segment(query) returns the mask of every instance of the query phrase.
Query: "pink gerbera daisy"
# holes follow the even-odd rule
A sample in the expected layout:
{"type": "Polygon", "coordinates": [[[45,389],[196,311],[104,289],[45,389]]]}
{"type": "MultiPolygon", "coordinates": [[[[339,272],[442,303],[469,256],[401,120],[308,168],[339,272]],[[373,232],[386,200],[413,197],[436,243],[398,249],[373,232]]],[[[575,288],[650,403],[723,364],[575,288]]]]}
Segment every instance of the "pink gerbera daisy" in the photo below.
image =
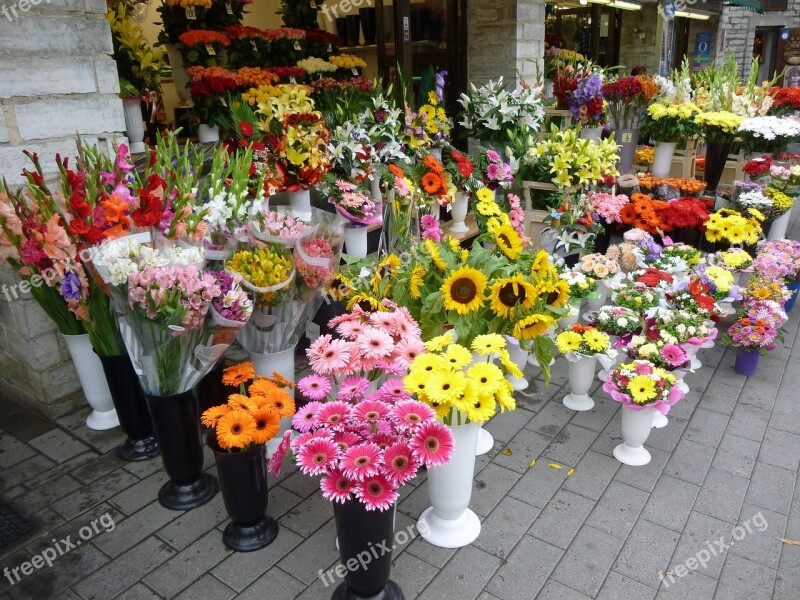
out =
{"type": "Polygon", "coordinates": [[[425,347],[423,342],[417,338],[413,338],[409,339],[403,339],[396,345],[393,357],[396,361],[401,363],[405,368],[409,368],[414,359],[419,355],[425,352],[425,347]]]}
{"type": "Polygon", "coordinates": [[[324,438],[314,438],[302,446],[297,453],[297,463],[303,473],[307,475],[317,475],[322,474],[333,468],[340,457],[341,453],[338,447],[332,440],[324,438]]]}
{"type": "Polygon", "coordinates": [[[388,312],[375,312],[370,315],[369,320],[371,325],[376,328],[383,329],[387,329],[391,324],[393,319],[392,317],[392,313],[388,312]]]}
{"type": "Polygon", "coordinates": [[[338,432],[334,435],[333,440],[339,447],[343,454],[348,448],[360,442],[362,438],[355,433],[350,431],[346,431],[342,432],[338,432]]]}
{"type": "Polygon", "coordinates": [[[369,359],[378,359],[387,356],[392,353],[394,346],[394,342],[391,336],[385,331],[374,327],[370,327],[357,338],[356,342],[365,357],[369,359]]]}
{"type": "Polygon", "coordinates": [[[367,325],[360,321],[348,321],[338,325],[336,329],[339,334],[346,339],[350,340],[354,340],[367,329],[367,325]]]}
{"type": "Polygon", "coordinates": [[[372,438],[372,442],[378,446],[381,450],[385,450],[389,446],[395,442],[398,436],[383,431],[379,431],[371,436],[372,438]]]}
{"type": "Polygon", "coordinates": [[[390,406],[384,402],[371,400],[364,400],[356,405],[354,409],[354,415],[359,418],[371,422],[376,422],[381,419],[386,418],[389,412],[390,406]]]}
{"type": "Polygon", "coordinates": [[[420,427],[423,423],[436,420],[436,412],[426,404],[412,400],[405,400],[397,403],[394,407],[392,415],[403,429],[412,429],[420,427]]]}
{"type": "Polygon", "coordinates": [[[341,467],[345,476],[356,481],[361,481],[380,472],[381,464],[381,449],[377,444],[366,442],[352,446],[345,452],[341,462],[341,467]]]}
{"type": "Polygon", "coordinates": [[[346,402],[338,401],[325,403],[315,414],[314,421],[316,426],[327,427],[335,427],[344,425],[351,413],[351,408],[346,402]]]}
{"type": "Polygon", "coordinates": [[[390,481],[385,477],[381,475],[377,475],[367,478],[356,486],[355,494],[364,503],[365,507],[368,511],[375,510],[387,510],[396,502],[398,495],[390,481]]]}
{"type": "Polygon", "coordinates": [[[369,382],[366,378],[359,376],[351,376],[342,381],[336,398],[343,401],[351,401],[362,398],[367,390],[369,389],[369,382]]]}
{"type": "MultiPolygon", "coordinates": [[[[361,322],[361,315],[357,314],[355,310],[341,314],[329,320],[328,325],[329,328],[336,328],[340,324],[346,322],[357,321],[361,322]]],[[[354,307],[354,309],[358,307],[354,307]]]]}
{"type": "Polygon", "coordinates": [[[390,356],[377,361],[376,366],[388,375],[403,375],[407,374],[408,368],[403,365],[400,361],[393,360],[390,356]]]}
{"type": "Polygon", "coordinates": [[[649,363],[645,362],[638,362],[633,370],[639,375],[648,375],[653,373],[653,368],[649,363]]]}
{"type": "Polygon", "coordinates": [[[326,376],[317,374],[313,374],[303,378],[298,381],[298,388],[304,396],[314,401],[323,400],[331,390],[331,380],[326,376]]]}
{"type": "Polygon", "coordinates": [[[420,329],[416,322],[413,319],[408,317],[405,313],[398,311],[391,314],[391,322],[388,327],[388,331],[393,335],[403,339],[419,338],[420,333],[420,329]]]}
{"type": "Polygon", "coordinates": [[[325,475],[321,480],[320,485],[324,498],[331,501],[343,503],[350,499],[350,494],[355,490],[355,483],[346,477],[338,470],[334,470],[325,475]]]}
{"type": "Polygon", "coordinates": [[[688,359],[688,355],[680,346],[672,344],[666,344],[662,349],[661,354],[664,359],[670,366],[677,367],[685,363],[688,359]]]}
{"type": "Polygon", "coordinates": [[[278,447],[270,458],[268,466],[268,471],[278,477],[280,474],[282,463],[286,454],[289,450],[292,437],[292,431],[290,430],[285,432],[278,447]]]}
{"type": "Polygon", "coordinates": [[[404,440],[393,444],[387,448],[384,453],[384,461],[387,477],[395,486],[399,486],[416,476],[418,468],[418,462],[413,456],[410,446],[404,440]]]}
{"type": "Polygon", "coordinates": [[[423,215],[420,220],[421,226],[425,229],[430,229],[437,228],[439,224],[438,218],[432,215],[423,215]]]}
{"type": "Polygon", "coordinates": [[[314,413],[324,405],[320,402],[313,401],[308,403],[304,406],[298,408],[295,414],[292,418],[292,425],[295,430],[302,432],[307,432],[314,426],[314,413]]]}
{"type": "Polygon", "coordinates": [[[315,372],[325,374],[329,374],[334,372],[347,366],[350,360],[351,350],[350,342],[343,340],[332,340],[330,334],[319,338],[313,342],[307,351],[310,365],[315,372]],[[323,343],[318,344],[322,339],[323,343]]]}
{"type": "Polygon", "coordinates": [[[323,430],[318,430],[314,431],[309,431],[298,435],[291,440],[291,447],[296,453],[298,449],[311,440],[317,438],[321,438],[332,439],[329,431],[323,430]]]}
{"type": "Polygon", "coordinates": [[[406,391],[402,380],[398,378],[394,378],[386,381],[379,389],[380,397],[383,401],[393,403],[412,398],[411,395],[406,391]]]}
{"type": "Polygon", "coordinates": [[[428,421],[422,425],[411,440],[411,446],[414,456],[421,462],[428,467],[442,466],[449,461],[453,450],[454,442],[451,430],[442,424],[435,421],[428,421]]]}

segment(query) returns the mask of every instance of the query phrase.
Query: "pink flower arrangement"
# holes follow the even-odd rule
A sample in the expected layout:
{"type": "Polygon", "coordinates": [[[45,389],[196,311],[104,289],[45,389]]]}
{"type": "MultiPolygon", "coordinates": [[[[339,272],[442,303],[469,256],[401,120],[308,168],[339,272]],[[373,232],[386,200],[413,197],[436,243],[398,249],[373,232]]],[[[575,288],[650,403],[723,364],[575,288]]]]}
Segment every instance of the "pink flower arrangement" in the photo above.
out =
{"type": "Polygon", "coordinates": [[[749,299],[743,303],[743,308],[747,317],[754,321],[763,321],[769,324],[773,328],[778,329],[787,321],[788,317],[781,303],[769,299],[765,300],[749,299]]]}
{"type": "Polygon", "coordinates": [[[780,331],[765,320],[754,319],[744,316],[729,327],[724,342],[725,344],[754,350],[757,349],[765,352],[774,349],[776,346],[775,342],[779,339],[780,331]]]}
{"type": "Polygon", "coordinates": [[[353,223],[363,225],[377,224],[381,222],[381,206],[372,200],[363,184],[358,184],[345,180],[337,179],[332,175],[328,175],[325,182],[321,188],[322,192],[328,195],[329,202],[333,204],[338,213],[353,223]]]}
{"type": "Polygon", "coordinates": [[[438,243],[441,242],[441,237],[443,233],[440,227],[439,221],[434,215],[425,215],[421,217],[420,222],[422,229],[422,239],[431,239],[438,243]]]}
{"type": "Polygon", "coordinates": [[[280,211],[268,210],[261,213],[261,227],[264,234],[284,238],[295,240],[310,227],[302,221],[280,211]]]}
{"type": "Polygon", "coordinates": [[[752,269],[768,279],[785,278],[789,280],[795,280],[800,279],[800,241],[786,239],[778,239],[765,242],[760,248],[752,269]],[[769,273],[762,272],[762,268],[768,269],[769,273]],[[786,272],[783,276],[778,274],[786,272]]]}
{"type": "Polygon", "coordinates": [[[508,214],[510,222],[515,231],[521,238],[526,239],[524,225],[525,214],[519,196],[510,192],[507,196],[507,198],[509,205],[509,212],[508,214]]]}
{"type": "Polygon", "coordinates": [[[624,206],[630,202],[629,197],[623,194],[614,195],[601,192],[590,191],[587,195],[589,202],[595,213],[601,217],[607,223],[621,223],[620,212],[624,206]]]}
{"type": "Polygon", "coordinates": [[[676,383],[675,376],[645,360],[635,360],[630,363],[623,363],[610,373],[607,382],[603,384],[603,389],[612,396],[614,400],[622,403],[625,408],[636,410],[652,407],[666,415],[672,406],[684,397],[684,392],[676,383]]]}

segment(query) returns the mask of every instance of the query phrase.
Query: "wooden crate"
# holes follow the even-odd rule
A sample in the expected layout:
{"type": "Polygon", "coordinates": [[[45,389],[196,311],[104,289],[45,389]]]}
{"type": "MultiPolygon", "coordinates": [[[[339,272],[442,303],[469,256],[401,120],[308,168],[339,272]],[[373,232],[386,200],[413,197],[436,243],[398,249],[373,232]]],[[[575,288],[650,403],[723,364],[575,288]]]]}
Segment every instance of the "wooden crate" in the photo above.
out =
{"type": "Polygon", "coordinates": [[[541,248],[541,235],[542,231],[545,227],[544,218],[549,214],[547,210],[533,209],[531,192],[534,190],[547,191],[558,191],[559,188],[554,184],[531,181],[522,181],[522,201],[525,214],[525,233],[531,240],[533,248],[541,248]]]}

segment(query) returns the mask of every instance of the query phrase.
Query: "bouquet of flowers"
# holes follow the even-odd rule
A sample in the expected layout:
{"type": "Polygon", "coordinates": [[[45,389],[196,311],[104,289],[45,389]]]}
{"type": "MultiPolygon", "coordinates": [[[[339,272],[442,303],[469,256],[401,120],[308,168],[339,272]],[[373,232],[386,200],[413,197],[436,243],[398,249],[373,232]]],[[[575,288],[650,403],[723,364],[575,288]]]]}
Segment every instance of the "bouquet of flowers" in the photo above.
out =
{"type": "Polygon", "coordinates": [[[426,154],[423,159],[416,164],[409,167],[407,171],[418,186],[420,199],[428,206],[448,206],[454,197],[456,189],[451,176],[437,158],[430,154],[426,154]]]}
{"type": "Polygon", "coordinates": [[[684,271],[688,270],[684,265],[692,266],[699,263],[702,257],[701,251],[694,247],[683,243],[677,243],[667,244],[668,237],[661,251],[661,262],[655,266],[667,270],[671,269],[684,271]]]}
{"type": "Polygon", "coordinates": [[[788,87],[786,88],[773,88],[772,100],[773,100],[770,112],[776,115],[790,115],[800,111],[800,87],[788,87]]]}
{"type": "Polygon", "coordinates": [[[571,298],[579,299],[589,297],[597,291],[598,285],[597,280],[580,271],[568,271],[562,272],[561,277],[569,284],[571,298]]]}
{"type": "MultiPolygon", "coordinates": [[[[656,366],[669,371],[687,366],[690,361],[690,355],[678,344],[668,343],[662,338],[651,339],[650,335],[633,335],[626,346],[626,350],[630,358],[649,361],[656,366]]],[[[657,336],[658,330],[651,330],[647,332],[657,336]]]]}
{"type": "Polygon", "coordinates": [[[478,88],[472,83],[467,93],[462,95],[458,101],[463,110],[460,123],[471,136],[484,142],[504,146],[513,138],[527,138],[528,134],[536,132],[544,119],[544,111],[541,93],[541,88],[530,86],[523,81],[518,89],[509,91],[507,83],[501,77],[496,81],[489,81],[478,88]]]}
{"type": "Polygon", "coordinates": [[[681,104],[654,102],[647,107],[647,111],[642,124],[642,132],[657,142],[676,142],[682,139],[692,137],[698,133],[698,127],[694,120],[695,116],[701,111],[692,103],[681,103],[681,104]]]}
{"type": "Polygon", "coordinates": [[[648,321],[649,331],[645,337],[649,339],[659,339],[668,344],[698,346],[716,337],[718,331],[709,325],[704,316],[694,311],[683,309],[660,308],[655,314],[655,318],[648,321]],[[658,332],[658,336],[653,332],[658,332]]]}
{"type": "Polygon", "coordinates": [[[156,8],[163,26],[158,37],[159,43],[179,43],[179,36],[188,31],[193,30],[222,31],[228,26],[240,24],[244,16],[244,9],[246,5],[251,4],[250,0],[232,0],[223,2],[211,0],[165,0],[156,8]]]}
{"type": "Polygon", "coordinates": [[[760,275],[772,280],[780,278],[784,279],[789,283],[800,279],[800,242],[786,239],[768,240],[760,245],[756,259],[758,266],[754,265],[753,270],[760,275]],[[781,265],[781,270],[785,270],[786,275],[780,275],[780,271],[776,271],[766,268],[766,264],[772,264],[773,262],[781,265]]]}
{"type": "Polygon", "coordinates": [[[556,337],[555,343],[558,351],[568,357],[577,355],[588,356],[595,356],[609,353],[610,347],[610,340],[607,334],[593,326],[584,326],[576,323],[571,328],[561,332],[556,337]]]}
{"type": "Polygon", "coordinates": [[[740,291],[745,303],[751,299],[758,300],[771,300],[782,304],[791,297],[791,293],[782,280],[771,280],[766,278],[758,272],[750,278],[747,283],[740,291]]]}
{"type": "Polygon", "coordinates": [[[782,336],[780,330],[767,321],[760,319],[754,319],[747,316],[742,316],[729,327],[723,337],[722,343],[726,345],[760,351],[764,356],[769,351],[775,349],[777,341],[782,340],[782,336]]]}
{"type": "Polygon", "coordinates": [[[507,372],[519,377],[521,373],[514,362],[509,359],[505,338],[501,335],[487,334],[476,336],[470,346],[454,343],[451,331],[427,342],[428,353],[422,354],[413,360],[409,374],[404,378],[405,389],[435,411],[435,415],[447,425],[459,425],[471,422],[486,422],[494,416],[499,405],[501,411],[514,410],[516,406],[511,385],[504,376],[507,372]],[[500,366],[494,363],[499,358],[500,366]]]}
{"type": "Polygon", "coordinates": [[[319,189],[323,194],[327,195],[329,200],[334,206],[339,214],[352,223],[364,225],[376,224],[381,222],[382,214],[381,206],[374,201],[368,194],[368,190],[363,185],[339,179],[332,174],[328,174],[319,189]]]}
{"type": "Polygon", "coordinates": [[[204,426],[214,430],[218,448],[232,452],[244,452],[257,446],[262,446],[280,432],[280,419],[295,415],[295,404],[282,381],[265,377],[256,376],[253,364],[245,361],[227,368],[223,372],[223,384],[237,388],[237,393],[230,394],[226,403],[209,408],[202,414],[201,421],[204,426]]]}
{"type": "Polygon", "coordinates": [[[582,255],[577,266],[580,271],[598,282],[607,279],[614,279],[616,275],[621,271],[618,262],[612,258],[598,253],[582,255]]]}
{"type": "Polygon", "coordinates": [[[629,273],[639,268],[636,252],[636,247],[632,242],[625,241],[624,243],[611,245],[605,254],[618,262],[623,273],[629,273]]]}
{"type": "Polygon", "coordinates": [[[424,116],[426,133],[430,138],[434,147],[442,147],[449,142],[451,129],[453,125],[452,120],[448,117],[442,104],[444,100],[443,95],[443,88],[438,88],[429,92],[427,102],[420,107],[418,112],[424,116]]]}
{"type": "Polygon", "coordinates": [[[642,76],[627,76],[605,83],[602,88],[603,96],[606,102],[606,109],[616,129],[638,129],[648,103],[657,95],[660,87],[650,78],[642,76]]]}
{"type": "Polygon", "coordinates": [[[363,69],[367,68],[367,63],[362,59],[356,56],[348,54],[342,54],[340,55],[330,56],[328,59],[330,63],[336,66],[341,71],[345,73],[343,78],[347,78],[349,76],[359,76],[363,69]]]}
{"type": "Polygon", "coordinates": [[[790,117],[760,116],[745,119],[739,124],[738,135],[742,140],[744,148],[750,152],[767,152],[777,154],[785,150],[788,144],[800,137],[800,120],[790,117]]]}
{"type": "Polygon", "coordinates": [[[545,227],[542,231],[542,245],[548,250],[566,255],[578,249],[592,247],[599,228],[592,217],[586,196],[564,193],[562,197],[562,204],[557,208],[551,209],[549,214],[544,217],[545,227]]]}
{"type": "Polygon", "coordinates": [[[345,45],[344,41],[336,35],[321,29],[311,29],[306,31],[306,39],[308,51],[310,56],[319,56],[323,58],[327,58],[333,54],[337,54],[339,46],[345,45]]]}
{"type": "Polygon", "coordinates": [[[666,209],[660,212],[659,217],[664,230],[668,232],[677,229],[694,229],[702,227],[709,217],[709,211],[706,203],[699,199],[694,197],[681,197],[675,200],[668,200],[666,209]]]}
{"type": "Polygon", "coordinates": [[[620,215],[621,211],[630,201],[629,197],[623,194],[611,194],[594,191],[587,192],[587,199],[594,213],[600,217],[606,223],[621,223],[621,219],[620,215]]]}
{"type": "Polygon", "coordinates": [[[641,313],[651,310],[659,305],[660,299],[658,294],[643,283],[626,283],[617,285],[612,287],[612,301],[619,306],[631,309],[641,313]]]}
{"type": "Polygon", "coordinates": [[[230,45],[230,40],[222,33],[216,31],[193,29],[178,36],[180,50],[185,64],[189,66],[215,67],[220,65],[219,55],[222,50],[230,45]]]}
{"type": "Polygon", "coordinates": [[[695,123],[699,128],[701,133],[707,142],[726,143],[731,143],[735,137],[743,120],[741,116],[735,114],[729,111],[718,111],[714,112],[701,112],[695,116],[695,123]]]}
{"type": "Polygon", "coordinates": [[[677,385],[675,376],[645,360],[634,360],[629,363],[620,364],[610,375],[608,380],[603,386],[603,390],[610,394],[614,400],[620,402],[628,409],[639,410],[651,406],[663,414],[667,414],[671,406],[678,402],[684,395],[684,391],[677,385]]]}
{"type": "Polygon", "coordinates": [[[480,147],[476,150],[475,166],[484,185],[494,192],[497,188],[507,189],[513,184],[514,178],[511,167],[508,163],[503,162],[501,155],[494,150],[480,147]]]}
{"type": "Polygon", "coordinates": [[[734,194],[733,199],[735,207],[741,212],[745,212],[751,208],[755,209],[765,214],[769,214],[773,207],[772,200],[765,195],[763,189],[760,185],[754,183],[736,182],[734,185],[734,194]]]}
{"type": "Polygon", "coordinates": [[[457,189],[465,192],[469,194],[473,194],[483,187],[483,182],[481,179],[481,172],[477,170],[475,165],[471,158],[450,146],[446,146],[442,152],[442,164],[446,172],[457,189]]]}
{"type": "Polygon", "coordinates": [[[603,83],[601,75],[596,73],[592,73],[578,78],[575,88],[570,95],[567,102],[575,122],[580,124],[584,127],[596,127],[602,125],[604,112],[603,97],[603,83]]]}
{"type": "Polygon", "coordinates": [[[732,245],[749,244],[755,244],[758,240],[762,230],[762,223],[765,217],[760,211],[750,208],[742,212],[723,208],[709,215],[709,219],[704,223],[706,239],[711,243],[726,242],[732,245]]]}
{"type": "Polygon", "coordinates": [[[792,208],[794,203],[793,197],[786,193],[771,185],[770,185],[765,188],[764,192],[767,197],[772,203],[772,215],[777,216],[783,214],[792,208]]]}
{"type": "Polygon", "coordinates": [[[655,199],[638,191],[630,195],[630,202],[621,209],[620,214],[620,220],[624,224],[651,234],[655,234],[665,229],[665,224],[661,216],[666,212],[668,207],[667,202],[655,199]]]}
{"type": "Polygon", "coordinates": [[[746,271],[753,263],[753,257],[747,251],[740,249],[729,250],[707,255],[706,259],[709,264],[713,264],[725,268],[730,271],[746,271]]]}
{"type": "Polygon", "coordinates": [[[263,37],[261,29],[239,24],[225,27],[225,35],[230,43],[227,49],[227,64],[231,69],[246,68],[258,68],[266,63],[269,51],[267,40],[263,37]]]}
{"type": "Polygon", "coordinates": [[[319,79],[326,77],[325,73],[334,73],[340,68],[329,61],[313,56],[297,61],[297,67],[303,69],[310,77],[310,79],[319,79]]]}
{"type": "Polygon", "coordinates": [[[630,336],[641,331],[643,327],[642,319],[639,312],[633,310],[625,307],[608,305],[603,307],[593,315],[593,325],[599,330],[609,335],[614,335],[622,337],[630,336]]]}

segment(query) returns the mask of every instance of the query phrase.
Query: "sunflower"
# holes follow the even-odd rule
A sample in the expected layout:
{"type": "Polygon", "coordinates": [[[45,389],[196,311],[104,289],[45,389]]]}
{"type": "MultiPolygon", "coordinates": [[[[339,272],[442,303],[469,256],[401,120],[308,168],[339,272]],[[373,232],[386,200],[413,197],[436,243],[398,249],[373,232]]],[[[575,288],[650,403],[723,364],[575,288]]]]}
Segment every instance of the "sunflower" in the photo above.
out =
{"type": "Polygon", "coordinates": [[[363,293],[359,293],[352,296],[349,300],[346,306],[348,311],[352,310],[354,306],[359,305],[363,310],[372,312],[379,311],[385,311],[388,309],[382,305],[381,301],[369,295],[363,293]]]}
{"type": "Polygon", "coordinates": [[[426,193],[431,194],[436,194],[441,188],[441,178],[436,174],[431,172],[424,175],[421,180],[422,186],[426,193]]]}
{"type": "Polygon", "coordinates": [[[567,330],[560,333],[556,338],[556,346],[559,352],[563,354],[568,354],[572,352],[578,351],[582,343],[582,335],[571,330],[567,330]]]}
{"type": "Polygon", "coordinates": [[[257,444],[263,444],[279,433],[280,429],[280,420],[281,416],[276,412],[267,407],[263,407],[251,415],[255,422],[255,430],[252,441],[257,444]]]}
{"type": "Polygon", "coordinates": [[[245,383],[255,377],[255,370],[253,364],[250,362],[245,362],[233,365],[227,368],[223,371],[222,384],[233,387],[237,387],[241,384],[245,383]]]}
{"type": "Polygon", "coordinates": [[[605,352],[609,347],[610,341],[607,334],[604,333],[595,329],[589,329],[584,332],[583,337],[584,341],[590,350],[594,352],[605,352]]]}
{"type": "Polygon", "coordinates": [[[384,257],[379,263],[377,269],[377,275],[381,278],[388,277],[396,272],[401,266],[401,260],[396,254],[392,253],[384,257]]]}
{"type": "Polygon", "coordinates": [[[545,250],[541,249],[535,256],[531,268],[531,274],[533,275],[544,276],[549,273],[549,268],[551,265],[549,259],[549,253],[545,250]]]}
{"type": "Polygon", "coordinates": [[[492,394],[479,394],[477,398],[472,404],[467,406],[465,412],[469,420],[473,422],[484,422],[490,419],[496,413],[496,400],[492,394]]]}
{"type": "Polygon", "coordinates": [[[354,292],[356,291],[349,279],[341,273],[337,273],[329,285],[327,289],[328,294],[335,300],[340,302],[351,297],[354,292]]]}
{"type": "Polygon", "coordinates": [[[245,410],[235,409],[222,416],[217,425],[217,439],[220,447],[224,449],[233,448],[242,448],[252,441],[256,431],[256,422],[252,415],[245,410]]]}
{"type": "Polygon", "coordinates": [[[470,364],[472,360],[472,353],[466,348],[458,344],[450,344],[447,348],[442,357],[453,369],[460,369],[470,364]]]}
{"type": "Polygon", "coordinates": [[[458,398],[461,394],[466,384],[466,377],[462,371],[439,370],[431,374],[425,387],[425,392],[428,398],[435,404],[450,403],[458,398]]]}
{"type": "Polygon", "coordinates": [[[535,339],[545,334],[555,321],[552,316],[536,313],[527,316],[519,320],[514,327],[513,334],[515,338],[523,340],[535,339]]]}
{"type": "Polygon", "coordinates": [[[212,428],[216,426],[221,418],[231,410],[231,406],[227,404],[212,407],[203,412],[201,418],[201,422],[205,427],[212,428]]]}
{"type": "Polygon", "coordinates": [[[451,237],[447,239],[447,242],[451,250],[455,253],[460,252],[461,248],[459,240],[451,237]]]}
{"type": "Polygon", "coordinates": [[[523,276],[518,273],[512,277],[501,279],[494,283],[491,289],[490,298],[492,311],[499,316],[506,318],[512,318],[518,309],[526,310],[532,306],[537,297],[536,290],[534,286],[525,280],[523,276]]]}
{"type": "Polygon", "coordinates": [[[570,287],[566,280],[559,279],[553,282],[550,281],[541,283],[538,290],[540,296],[544,298],[547,304],[559,309],[566,305],[570,298],[570,287]]]}
{"type": "Polygon", "coordinates": [[[485,290],[487,283],[487,278],[483,273],[469,266],[463,266],[451,272],[442,285],[441,289],[444,299],[444,309],[449,310],[455,310],[458,314],[466,315],[481,308],[485,301],[485,290]]]}
{"type": "Polygon", "coordinates": [[[644,375],[636,375],[630,379],[628,386],[633,402],[640,405],[643,405],[656,398],[657,393],[655,381],[649,377],[644,375]]]}
{"type": "Polygon", "coordinates": [[[493,230],[495,244],[503,253],[506,257],[512,260],[516,260],[522,252],[522,243],[518,233],[508,224],[503,224],[493,230]]]}
{"type": "MultiPolygon", "coordinates": [[[[440,336],[437,336],[425,342],[425,347],[428,352],[439,352],[449,345],[453,343],[454,340],[452,331],[448,331],[440,336]]],[[[425,360],[424,358],[417,357],[414,361],[415,365],[418,361],[425,360]]],[[[424,354],[419,356],[425,356],[424,354]]]]}
{"type": "Polygon", "coordinates": [[[411,272],[409,280],[409,294],[412,299],[419,299],[421,296],[420,288],[424,286],[424,277],[426,273],[425,269],[420,263],[416,263],[411,272]]]}
{"type": "Polygon", "coordinates": [[[437,245],[431,238],[426,238],[423,244],[424,249],[431,258],[434,265],[441,270],[446,270],[448,267],[447,263],[442,259],[437,245]]]}
{"type": "Polygon", "coordinates": [[[494,333],[489,333],[476,336],[472,343],[472,349],[481,355],[485,356],[498,353],[502,350],[506,348],[506,342],[504,336],[494,333]]]}

